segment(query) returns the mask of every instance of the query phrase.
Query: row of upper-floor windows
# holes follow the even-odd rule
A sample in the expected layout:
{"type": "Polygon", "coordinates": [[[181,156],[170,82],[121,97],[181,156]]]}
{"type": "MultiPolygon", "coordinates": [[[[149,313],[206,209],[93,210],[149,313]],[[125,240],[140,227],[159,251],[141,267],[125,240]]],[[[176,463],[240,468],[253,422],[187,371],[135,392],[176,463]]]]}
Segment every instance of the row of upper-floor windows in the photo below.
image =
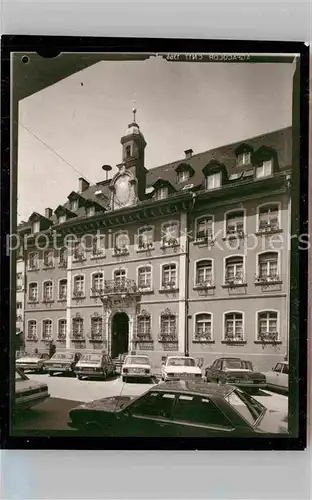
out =
{"type": "MultiPolygon", "coordinates": [[[[95,296],[100,293],[121,293],[128,290],[127,270],[123,268],[113,270],[111,280],[104,280],[104,272],[96,272],[91,274],[90,287],[90,295],[95,296]]],[[[271,284],[281,282],[281,276],[278,252],[265,252],[258,254],[257,269],[253,280],[257,284],[271,284]]],[[[224,258],[224,269],[223,286],[228,287],[247,284],[247,275],[245,267],[245,255],[236,255],[224,258]]],[[[203,259],[195,262],[194,288],[203,289],[215,287],[214,264],[214,259],[203,259]]],[[[160,265],[160,280],[159,287],[160,291],[174,291],[179,289],[178,263],[169,263],[160,265]]],[[[154,287],[153,270],[153,265],[145,265],[137,268],[136,286],[139,291],[144,292],[153,291],[154,287]]],[[[84,273],[73,276],[72,297],[86,297],[86,281],[84,273]]],[[[54,301],[54,280],[47,280],[42,283],[42,301],[54,301]]],[[[68,294],[67,279],[60,279],[57,286],[57,300],[66,300],[68,294]]],[[[39,286],[37,282],[30,282],[28,292],[30,301],[39,302],[39,286]]]]}
{"type": "MultiPolygon", "coordinates": [[[[275,342],[280,340],[279,323],[279,315],[278,311],[270,310],[256,312],[256,335],[255,340],[263,342],[275,342]]],[[[223,314],[223,330],[222,339],[225,341],[245,342],[244,312],[230,311],[223,314]]],[[[157,320],[154,328],[160,341],[166,340],[177,341],[178,328],[177,328],[178,318],[176,314],[167,309],[157,316],[157,320]]],[[[206,312],[194,314],[193,340],[198,341],[214,341],[213,317],[213,313],[206,312]]],[[[147,340],[151,338],[153,329],[152,324],[152,317],[149,312],[144,311],[136,316],[135,326],[133,334],[135,340],[147,340]]],[[[104,326],[103,318],[99,315],[94,315],[90,320],[87,328],[90,340],[103,340],[104,326]]],[[[79,316],[71,318],[71,324],[70,335],[74,338],[85,338],[85,319],[79,316]]],[[[52,319],[43,319],[41,322],[41,336],[43,340],[48,340],[52,338],[53,332],[53,323],[52,319]]],[[[29,319],[27,325],[27,339],[32,340],[39,338],[38,321],[34,319],[29,319]]],[[[57,327],[57,337],[61,340],[66,339],[67,327],[67,320],[62,318],[56,321],[57,327]]]]}
{"type": "MultiPolygon", "coordinates": [[[[94,235],[91,242],[88,238],[82,238],[81,241],[75,241],[72,246],[73,262],[86,259],[87,250],[91,250],[91,257],[98,258],[105,255],[105,250],[107,246],[113,247],[113,255],[119,256],[128,254],[131,243],[131,237],[128,231],[120,231],[111,235],[94,235]]],[[[280,217],[280,209],[279,204],[269,204],[258,208],[258,215],[257,232],[260,234],[271,234],[281,230],[280,217]]],[[[224,228],[221,232],[224,238],[236,237],[241,238],[246,234],[246,212],[242,209],[230,211],[226,214],[224,228]]],[[[206,215],[196,219],[193,239],[195,243],[199,243],[212,240],[216,237],[214,215],[206,215]]],[[[179,221],[170,221],[162,224],[161,231],[161,247],[178,246],[181,234],[179,221]]],[[[137,250],[153,250],[155,241],[155,226],[145,226],[138,229],[134,243],[137,245],[137,250]]],[[[55,252],[52,250],[46,250],[43,254],[43,267],[47,268],[54,267],[55,252]]],[[[28,270],[39,269],[39,251],[29,253],[28,260],[28,270]]],[[[64,248],[59,251],[59,258],[58,265],[61,267],[67,267],[69,248],[64,248]]],[[[187,237],[193,236],[189,231],[187,237]]]]}

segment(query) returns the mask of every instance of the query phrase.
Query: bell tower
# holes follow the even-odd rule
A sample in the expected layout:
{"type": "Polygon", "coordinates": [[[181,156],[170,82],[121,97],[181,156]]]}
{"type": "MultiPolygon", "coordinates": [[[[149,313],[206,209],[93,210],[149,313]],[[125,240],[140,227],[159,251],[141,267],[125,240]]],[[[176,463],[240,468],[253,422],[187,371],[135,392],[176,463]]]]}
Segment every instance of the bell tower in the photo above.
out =
{"type": "Polygon", "coordinates": [[[145,196],[146,182],[146,170],[144,164],[144,157],[146,142],[138,124],[136,121],[136,115],[137,111],[134,107],[133,111],[133,121],[129,124],[125,134],[121,139],[122,151],[122,163],[128,172],[136,179],[137,185],[137,196],[138,200],[143,200],[145,196]]]}

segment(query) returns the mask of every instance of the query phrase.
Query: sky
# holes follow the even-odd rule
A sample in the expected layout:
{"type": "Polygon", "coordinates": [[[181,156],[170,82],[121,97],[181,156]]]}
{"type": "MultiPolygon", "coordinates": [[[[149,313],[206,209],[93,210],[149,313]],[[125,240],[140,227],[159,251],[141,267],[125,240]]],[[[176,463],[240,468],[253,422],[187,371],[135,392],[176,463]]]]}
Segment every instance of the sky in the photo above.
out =
{"type": "Polygon", "coordinates": [[[78,189],[78,179],[81,175],[92,183],[105,179],[105,174],[100,167],[106,163],[113,167],[112,176],[115,172],[117,164],[121,162],[121,147],[120,140],[132,118],[132,110],[134,106],[138,109],[136,118],[147,143],[145,165],[147,169],[184,158],[184,150],[193,148],[194,154],[289,126],[292,121],[292,80],[295,66],[288,63],[218,63],[170,62],[157,58],[152,58],[145,61],[102,61],[59,82],[21,101],[19,105],[18,160],[18,221],[27,220],[34,211],[44,214],[45,207],[50,207],[54,210],[59,204],[65,203],[70,192],[78,189]]]}

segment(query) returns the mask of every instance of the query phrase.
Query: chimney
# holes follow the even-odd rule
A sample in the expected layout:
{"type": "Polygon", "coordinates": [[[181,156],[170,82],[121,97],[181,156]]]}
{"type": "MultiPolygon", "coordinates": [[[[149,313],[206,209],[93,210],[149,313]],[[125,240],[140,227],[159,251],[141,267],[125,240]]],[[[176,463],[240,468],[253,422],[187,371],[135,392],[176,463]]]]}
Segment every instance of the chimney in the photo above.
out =
{"type": "Polygon", "coordinates": [[[87,188],[88,190],[89,185],[90,185],[88,181],[87,181],[82,177],[80,177],[79,180],[79,190],[80,192],[84,192],[87,188]]]}
{"type": "Polygon", "coordinates": [[[49,219],[50,217],[51,219],[52,215],[53,212],[51,208],[46,208],[45,211],[45,217],[49,219]]]}
{"type": "Polygon", "coordinates": [[[184,151],[185,155],[186,160],[187,159],[192,157],[193,151],[192,149],[188,149],[184,151]]]}

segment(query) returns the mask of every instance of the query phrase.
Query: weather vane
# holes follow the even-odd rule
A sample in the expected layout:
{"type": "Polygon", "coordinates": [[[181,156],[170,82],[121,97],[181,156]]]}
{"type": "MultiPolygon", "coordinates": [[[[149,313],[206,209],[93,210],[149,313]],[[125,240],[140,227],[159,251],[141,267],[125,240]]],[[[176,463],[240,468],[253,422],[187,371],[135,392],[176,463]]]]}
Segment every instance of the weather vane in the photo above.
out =
{"type": "MultiPolygon", "coordinates": [[[[136,100],[135,97],[132,101],[132,102],[134,106],[132,110],[133,116],[133,120],[135,124],[136,122],[136,115],[137,111],[136,104],[136,100]]],[[[136,95],[135,93],[134,96],[136,95]]]]}

